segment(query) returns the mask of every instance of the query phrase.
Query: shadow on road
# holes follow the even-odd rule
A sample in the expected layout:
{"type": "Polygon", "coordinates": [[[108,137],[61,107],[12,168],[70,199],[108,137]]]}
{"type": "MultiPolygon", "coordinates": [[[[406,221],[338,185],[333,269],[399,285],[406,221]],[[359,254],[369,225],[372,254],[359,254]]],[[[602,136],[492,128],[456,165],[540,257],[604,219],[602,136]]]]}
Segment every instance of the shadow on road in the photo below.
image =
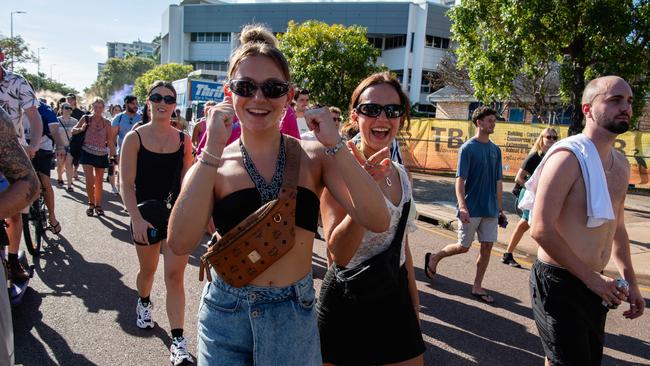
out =
{"type": "Polygon", "coordinates": [[[43,323],[40,307],[44,297],[49,295],[40,294],[28,287],[28,292],[25,294],[24,301],[21,305],[12,309],[13,317],[14,337],[16,364],[28,366],[34,365],[38,366],[71,364],[78,365],[95,365],[84,356],[73,351],[62,336],[47,324],[43,323]],[[54,360],[49,356],[47,348],[53,352],[54,360]],[[35,330],[39,338],[31,333],[35,330]],[[21,347],[25,351],[18,351],[21,347]]]}
{"type": "MultiPolygon", "coordinates": [[[[446,294],[468,299],[459,301],[420,292],[421,312],[439,320],[444,325],[423,321],[422,326],[423,333],[449,346],[452,352],[430,345],[425,356],[425,364],[466,364],[468,359],[460,359],[453,352],[466,354],[478,364],[540,364],[543,360],[541,343],[536,335],[529,333],[523,325],[512,320],[470,304],[475,300],[469,298],[470,285],[437,274],[435,290],[446,294]]],[[[495,299],[495,307],[500,307],[522,316],[531,317],[530,309],[519,304],[517,299],[494,292],[490,292],[495,299]]],[[[419,273],[420,279],[425,280],[423,273],[419,273]]]]}
{"type": "Polygon", "coordinates": [[[57,246],[52,246],[39,262],[44,264],[35,266],[36,272],[43,283],[54,292],[50,295],[45,296],[71,296],[82,300],[88,312],[95,313],[102,311],[113,311],[117,313],[116,321],[126,333],[140,337],[150,337],[155,336],[168,343],[168,336],[162,328],[158,327],[148,331],[141,330],[135,324],[135,304],[138,297],[137,292],[123,283],[121,273],[109,264],[88,262],[78,253],[64,236],[60,235],[57,246]]]}

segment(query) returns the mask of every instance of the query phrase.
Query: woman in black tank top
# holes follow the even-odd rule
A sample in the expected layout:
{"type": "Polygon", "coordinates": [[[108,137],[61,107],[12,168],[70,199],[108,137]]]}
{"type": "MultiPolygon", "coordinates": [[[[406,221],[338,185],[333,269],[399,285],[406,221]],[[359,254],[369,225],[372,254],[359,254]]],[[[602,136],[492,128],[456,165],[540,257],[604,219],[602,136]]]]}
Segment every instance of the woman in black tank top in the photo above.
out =
{"type": "Polygon", "coordinates": [[[191,164],[192,160],[190,137],[172,127],[170,123],[170,117],[176,106],[176,93],[170,82],[156,81],[148,90],[147,103],[152,118],[150,123],[128,133],[125,138],[120,156],[121,175],[121,193],[124,204],[131,217],[132,233],[140,265],[140,269],[137,276],[137,288],[139,297],[136,309],[137,316],[136,325],[141,328],[154,328],[152,316],[153,306],[149,298],[161,248],[164,256],[165,266],[166,304],[172,336],[171,357],[172,363],[180,364],[182,360],[193,361],[189,355],[183,334],[185,299],[184,282],[184,272],[188,259],[187,255],[178,256],[170,251],[164,239],[156,243],[148,242],[147,231],[155,228],[143,218],[137,205],[148,200],[158,200],[173,205],[178,197],[183,176],[191,164]]]}
{"type": "MultiPolygon", "coordinates": [[[[388,228],[389,216],[381,191],[344,144],[328,109],[324,108],[305,111],[305,117],[319,141],[300,141],[297,155],[300,160],[296,214],[294,235],[296,240],[293,248],[248,284],[237,288],[227,283],[212,270],[212,280],[204,290],[199,316],[197,360],[199,364],[246,364],[254,360],[257,365],[322,365],[315,309],[315,294],[311,272],[317,200],[324,187],[328,188],[345,209],[366,229],[381,232],[388,228]]],[[[196,164],[191,168],[169,222],[169,246],[178,254],[188,254],[196,248],[214,208],[218,208],[215,225],[222,232],[230,229],[235,223],[223,216],[242,218],[261,205],[277,197],[283,180],[283,164],[291,160],[290,137],[281,135],[278,126],[293,96],[287,60],[278,48],[278,41],[268,30],[260,26],[249,25],[241,31],[241,46],[232,53],[225,101],[209,110],[206,125],[206,144],[196,164]],[[235,114],[241,125],[240,140],[226,146],[232,130],[232,121],[235,114]]]]}

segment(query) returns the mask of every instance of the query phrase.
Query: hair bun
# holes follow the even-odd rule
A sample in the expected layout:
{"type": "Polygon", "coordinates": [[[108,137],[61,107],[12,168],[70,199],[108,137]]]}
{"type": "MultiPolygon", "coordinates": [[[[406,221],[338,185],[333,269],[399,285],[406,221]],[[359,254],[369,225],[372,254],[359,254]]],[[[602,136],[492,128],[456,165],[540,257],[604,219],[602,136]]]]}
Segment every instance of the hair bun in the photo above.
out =
{"type": "Polygon", "coordinates": [[[276,48],[279,46],[278,41],[268,28],[258,24],[251,24],[244,27],[240,35],[240,42],[242,45],[248,43],[262,43],[267,44],[276,48]]]}

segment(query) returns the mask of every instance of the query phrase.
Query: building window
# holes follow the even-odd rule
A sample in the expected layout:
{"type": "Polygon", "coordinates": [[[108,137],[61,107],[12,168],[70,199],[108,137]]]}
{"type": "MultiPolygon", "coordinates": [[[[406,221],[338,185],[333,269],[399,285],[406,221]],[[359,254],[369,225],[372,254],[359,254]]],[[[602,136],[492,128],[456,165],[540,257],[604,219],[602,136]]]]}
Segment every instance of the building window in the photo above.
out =
{"type": "Polygon", "coordinates": [[[195,70],[205,70],[222,71],[227,72],[228,68],[228,62],[210,61],[206,61],[204,62],[196,62],[191,65],[193,65],[195,70]]]}
{"type": "Polygon", "coordinates": [[[226,32],[191,32],[191,42],[206,43],[230,43],[230,33],[226,32]]]}
{"type": "Polygon", "coordinates": [[[382,48],[383,42],[383,38],[381,37],[368,37],[368,41],[372,46],[381,50],[382,48]]]}
{"type": "Polygon", "coordinates": [[[450,48],[450,42],[449,38],[439,37],[438,36],[426,35],[425,40],[425,46],[428,47],[433,48],[446,49],[450,48]]]}
{"type": "Polygon", "coordinates": [[[418,104],[418,109],[417,109],[419,113],[423,113],[430,117],[435,117],[436,111],[436,107],[430,104],[418,104]]]}
{"type": "Polygon", "coordinates": [[[511,107],[509,110],[509,116],[508,120],[511,122],[524,122],[525,118],[525,110],[522,108],[515,107],[511,107]]]}
{"type": "Polygon", "coordinates": [[[395,35],[397,36],[386,37],[386,41],[385,44],[384,49],[391,49],[405,47],[406,45],[406,35],[395,35]]]}

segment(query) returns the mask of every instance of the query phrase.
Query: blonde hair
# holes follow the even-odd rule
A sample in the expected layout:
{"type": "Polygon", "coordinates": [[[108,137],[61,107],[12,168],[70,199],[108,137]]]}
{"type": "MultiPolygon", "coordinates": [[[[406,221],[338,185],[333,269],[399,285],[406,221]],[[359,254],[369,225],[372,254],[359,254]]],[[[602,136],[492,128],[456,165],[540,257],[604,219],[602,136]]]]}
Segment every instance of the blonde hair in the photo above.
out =
{"type": "Polygon", "coordinates": [[[541,155],[543,152],[543,139],[546,134],[550,132],[554,132],[554,133],[559,139],[559,135],[558,133],[555,129],[551,127],[547,127],[541,131],[532,148],[531,149],[530,154],[537,153],[535,154],[541,155]]]}
{"type": "Polygon", "coordinates": [[[91,101],[90,105],[93,106],[94,106],[95,103],[101,103],[104,107],[105,105],[105,101],[100,97],[94,97],[91,101]]]}
{"type": "Polygon", "coordinates": [[[233,51],[230,58],[230,65],[227,76],[230,80],[238,68],[242,61],[249,57],[259,55],[269,57],[280,69],[285,77],[286,81],[290,81],[290,75],[288,62],[283,54],[278,48],[278,39],[273,35],[269,29],[259,24],[248,24],[242,30],[240,37],[240,46],[233,51]]]}

